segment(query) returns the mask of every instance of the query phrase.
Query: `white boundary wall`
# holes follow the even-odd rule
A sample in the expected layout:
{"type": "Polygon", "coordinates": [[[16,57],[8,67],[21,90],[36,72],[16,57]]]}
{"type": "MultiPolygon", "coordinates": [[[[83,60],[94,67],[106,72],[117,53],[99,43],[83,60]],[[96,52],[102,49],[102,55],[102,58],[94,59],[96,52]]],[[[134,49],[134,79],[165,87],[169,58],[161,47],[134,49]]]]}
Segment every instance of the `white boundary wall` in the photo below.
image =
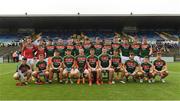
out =
{"type": "Polygon", "coordinates": [[[0,63],[3,63],[3,57],[0,57],[0,63]]]}
{"type": "MultiPolygon", "coordinates": [[[[167,62],[174,62],[174,57],[163,57],[161,58],[167,62]]],[[[150,57],[150,61],[154,61],[156,58],[157,57],[150,57]]]]}

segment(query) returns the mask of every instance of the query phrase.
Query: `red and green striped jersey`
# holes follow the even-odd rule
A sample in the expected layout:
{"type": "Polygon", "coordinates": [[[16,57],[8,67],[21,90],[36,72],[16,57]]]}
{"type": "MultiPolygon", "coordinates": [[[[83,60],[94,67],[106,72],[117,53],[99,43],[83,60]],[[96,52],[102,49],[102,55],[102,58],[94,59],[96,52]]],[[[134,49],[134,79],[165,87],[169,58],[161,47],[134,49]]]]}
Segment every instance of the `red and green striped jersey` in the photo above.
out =
{"type": "Polygon", "coordinates": [[[88,61],[90,66],[94,68],[95,68],[97,64],[96,64],[98,61],[98,57],[94,55],[95,56],[91,56],[91,55],[87,57],[87,61],[88,61]]]}
{"type": "Polygon", "coordinates": [[[130,49],[130,44],[126,44],[128,43],[124,44],[125,43],[122,44],[121,44],[120,48],[122,53],[122,57],[123,56],[129,57],[130,49]]]}
{"type": "Polygon", "coordinates": [[[136,69],[138,65],[138,63],[134,60],[127,60],[125,63],[126,69],[128,72],[133,73],[136,69]]]}
{"type": "Polygon", "coordinates": [[[52,61],[54,68],[58,68],[62,62],[62,58],[59,56],[54,56],[53,58],[52,56],[52,61]]]}
{"type": "Polygon", "coordinates": [[[47,45],[46,48],[46,57],[52,57],[54,54],[55,46],[53,45],[47,45]]]}
{"type": "Polygon", "coordinates": [[[68,55],[64,57],[64,64],[65,64],[67,68],[72,68],[73,64],[74,64],[74,60],[75,60],[73,56],[71,55],[68,56],[68,55]]]}
{"type": "Polygon", "coordinates": [[[140,44],[136,43],[138,44],[132,44],[131,47],[131,51],[133,52],[135,56],[139,56],[140,54],[140,44]]]}
{"type": "Polygon", "coordinates": [[[118,56],[113,55],[112,58],[112,66],[114,67],[118,67],[121,62],[121,60],[120,56],[116,55],[118,56]]]}
{"type": "Polygon", "coordinates": [[[101,66],[104,67],[104,68],[109,66],[109,61],[111,58],[109,54],[101,54],[99,57],[100,62],[101,60],[101,66]]]}
{"type": "Polygon", "coordinates": [[[140,56],[143,58],[147,56],[149,56],[150,50],[150,45],[146,44],[142,44],[141,47],[141,52],[140,56]]]}
{"type": "Polygon", "coordinates": [[[58,52],[59,52],[61,57],[64,57],[65,55],[65,47],[66,49],[65,45],[61,44],[57,45],[56,44],[56,48],[58,52]]]}
{"type": "Polygon", "coordinates": [[[158,60],[155,60],[153,63],[155,67],[156,70],[161,71],[162,69],[166,64],[167,63],[163,60],[162,59],[158,60]]]}
{"type": "Polygon", "coordinates": [[[98,43],[100,44],[94,44],[95,54],[97,56],[99,56],[102,52],[102,46],[103,48],[102,44],[98,43]]]}
{"type": "Polygon", "coordinates": [[[86,56],[86,57],[90,55],[90,49],[92,45],[91,43],[85,43],[87,44],[83,44],[84,52],[86,56]]]}
{"type": "Polygon", "coordinates": [[[40,70],[39,71],[45,70],[47,66],[47,63],[44,61],[39,61],[36,63],[36,67],[40,70]]]}
{"type": "Polygon", "coordinates": [[[149,72],[152,66],[150,63],[142,63],[141,65],[143,72],[144,70],[147,74],[149,72]]]}
{"type": "Polygon", "coordinates": [[[82,69],[83,68],[85,67],[86,63],[86,56],[84,55],[78,55],[76,58],[77,63],[78,67],[82,69]]]}

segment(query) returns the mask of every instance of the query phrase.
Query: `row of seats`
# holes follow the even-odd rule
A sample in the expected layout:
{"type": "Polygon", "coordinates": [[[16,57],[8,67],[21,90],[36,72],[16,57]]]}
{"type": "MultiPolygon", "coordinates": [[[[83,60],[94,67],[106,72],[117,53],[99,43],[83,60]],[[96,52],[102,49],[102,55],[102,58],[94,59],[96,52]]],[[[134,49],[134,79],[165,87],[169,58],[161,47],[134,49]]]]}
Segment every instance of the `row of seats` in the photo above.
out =
{"type": "MultiPolygon", "coordinates": [[[[132,37],[136,36],[140,39],[142,39],[142,37],[147,37],[149,41],[150,40],[154,41],[157,40],[162,40],[164,39],[157,34],[161,32],[158,32],[158,33],[151,31],[147,31],[145,32],[136,32],[132,33],[128,32],[124,34],[128,34],[127,35],[132,37]]],[[[30,34],[24,33],[3,33],[5,34],[0,34],[0,42],[8,42],[17,41],[30,34]]],[[[43,38],[47,38],[47,36],[51,38],[56,39],[61,38],[66,40],[71,37],[73,33],[71,32],[64,32],[60,33],[52,32],[44,32],[42,35],[43,38]]],[[[112,32],[85,32],[84,34],[90,38],[95,39],[95,37],[98,37],[102,39],[112,39],[115,34],[112,32]]],[[[168,33],[171,35],[178,37],[180,36],[180,32],[165,32],[168,33]]]]}

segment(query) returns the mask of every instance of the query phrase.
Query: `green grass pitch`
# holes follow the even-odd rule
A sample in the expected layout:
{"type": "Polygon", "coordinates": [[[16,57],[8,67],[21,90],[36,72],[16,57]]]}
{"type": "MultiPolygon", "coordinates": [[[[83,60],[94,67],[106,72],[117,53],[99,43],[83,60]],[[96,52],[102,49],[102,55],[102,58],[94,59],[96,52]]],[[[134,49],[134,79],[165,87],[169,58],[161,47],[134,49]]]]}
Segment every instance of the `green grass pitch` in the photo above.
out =
{"type": "Polygon", "coordinates": [[[180,62],[176,62],[174,63],[168,63],[169,71],[170,75],[166,78],[166,83],[156,82],[153,84],[144,83],[142,84],[133,82],[133,81],[129,82],[125,84],[117,83],[114,85],[110,85],[106,84],[99,86],[95,85],[95,84],[91,87],[88,86],[88,84],[82,85],[70,84],[64,85],[66,84],[60,84],[56,83],[52,84],[40,85],[30,84],[26,86],[20,87],[15,86],[16,81],[14,80],[13,80],[12,76],[16,68],[16,64],[0,64],[0,100],[155,100],[153,99],[160,100],[180,100],[180,62]]]}

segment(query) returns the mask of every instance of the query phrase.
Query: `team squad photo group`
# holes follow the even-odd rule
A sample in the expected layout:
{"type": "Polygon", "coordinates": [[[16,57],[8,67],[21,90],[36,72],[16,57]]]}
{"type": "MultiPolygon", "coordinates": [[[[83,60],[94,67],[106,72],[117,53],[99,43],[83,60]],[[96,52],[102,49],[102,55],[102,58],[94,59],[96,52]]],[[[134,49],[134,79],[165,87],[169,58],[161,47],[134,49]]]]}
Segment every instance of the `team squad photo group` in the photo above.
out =
{"type": "Polygon", "coordinates": [[[168,75],[167,65],[165,61],[161,57],[162,52],[158,51],[154,52],[151,45],[149,44],[147,39],[143,38],[141,43],[136,36],[133,41],[129,43],[129,39],[125,37],[120,37],[118,34],[113,37],[113,40],[107,39],[101,40],[103,39],[96,38],[94,42],[87,37],[82,37],[78,38],[76,37],[72,37],[67,40],[67,44],[63,39],[54,40],[50,39],[45,40],[40,37],[38,41],[29,36],[22,43],[20,50],[21,54],[21,58],[16,70],[15,74],[13,76],[14,79],[17,80],[16,86],[24,86],[29,84],[34,83],[38,85],[45,84],[52,84],[57,82],[61,84],[74,84],[72,83],[83,84],[88,83],[89,86],[92,86],[92,84],[103,85],[103,83],[112,84],[116,84],[120,83],[124,84],[129,82],[131,80],[137,83],[153,83],[158,80],[165,84],[165,79],[168,75]],[[150,62],[150,58],[154,53],[156,57],[155,61],[150,62]],[[159,79],[154,77],[159,76],[159,79]]]}

